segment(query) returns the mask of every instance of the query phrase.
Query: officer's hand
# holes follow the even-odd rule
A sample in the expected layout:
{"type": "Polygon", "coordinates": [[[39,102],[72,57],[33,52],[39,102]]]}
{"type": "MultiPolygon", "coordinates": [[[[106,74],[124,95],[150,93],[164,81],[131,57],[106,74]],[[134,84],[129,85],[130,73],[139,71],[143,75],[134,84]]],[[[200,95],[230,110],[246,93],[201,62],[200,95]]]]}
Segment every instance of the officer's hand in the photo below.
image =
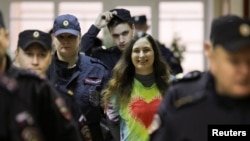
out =
{"type": "Polygon", "coordinates": [[[107,11],[99,15],[95,22],[95,26],[99,29],[100,29],[106,26],[110,21],[113,17],[113,16],[117,14],[117,12],[115,11],[109,12],[111,11],[107,11]]]}

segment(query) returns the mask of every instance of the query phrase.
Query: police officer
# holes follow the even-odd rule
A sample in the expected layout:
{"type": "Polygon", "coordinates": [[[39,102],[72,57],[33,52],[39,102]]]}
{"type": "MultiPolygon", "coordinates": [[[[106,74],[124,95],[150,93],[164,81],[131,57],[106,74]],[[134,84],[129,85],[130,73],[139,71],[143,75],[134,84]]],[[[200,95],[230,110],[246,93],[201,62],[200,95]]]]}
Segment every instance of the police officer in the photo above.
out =
{"type": "Polygon", "coordinates": [[[54,43],[56,50],[55,54],[53,55],[52,62],[49,68],[48,73],[48,78],[60,92],[64,94],[64,97],[68,102],[72,108],[74,118],[79,121],[79,125],[84,137],[89,139],[91,135],[93,141],[102,141],[102,134],[100,125],[100,121],[103,115],[103,111],[100,105],[100,92],[104,86],[107,80],[108,74],[109,76],[106,66],[98,60],[94,58],[89,57],[79,53],[79,47],[81,36],[81,30],[80,25],[77,18],[73,15],[69,14],[65,14],[57,17],[54,21],[53,29],[54,39],[54,43]],[[87,124],[91,134],[85,132],[86,123],[87,124]]]}
{"type": "MultiPolygon", "coordinates": [[[[156,42],[158,45],[161,52],[161,53],[165,59],[169,66],[171,70],[171,74],[176,75],[182,73],[183,71],[180,60],[174,56],[173,52],[163,44],[156,40],[156,42]]],[[[135,26],[135,30],[138,37],[139,36],[143,35],[143,33],[146,33],[149,28],[149,25],[147,23],[147,19],[146,15],[139,15],[137,16],[133,16],[132,18],[135,26]]]]}
{"type": "Polygon", "coordinates": [[[50,34],[48,33],[43,32],[39,30],[25,30],[19,33],[18,42],[17,48],[15,52],[15,61],[18,66],[24,69],[26,69],[34,73],[39,75],[40,77],[45,78],[46,76],[46,72],[51,62],[52,54],[52,40],[50,34]]]}
{"type": "Polygon", "coordinates": [[[103,62],[108,67],[110,72],[111,72],[113,68],[116,64],[120,58],[123,50],[128,46],[134,35],[133,33],[134,31],[134,26],[132,20],[132,18],[129,11],[125,9],[111,9],[113,10],[106,11],[102,13],[97,17],[96,21],[83,36],[81,42],[81,51],[86,53],[84,54],[89,55],[91,55],[96,58],[97,58],[103,62]],[[106,49],[92,50],[91,48],[95,43],[95,37],[97,36],[101,29],[102,29],[107,26],[111,36],[116,46],[110,47],[106,49]]]}
{"type": "Polygon", "coordinates": [[[36,140],[53,141],[57,140],[66,141],[70,141],[74,140],[79,141],[81,140],[79,132],[77,130],[76,124],[73,120],[71,114],[66,105],[64,101],[55,90],[48,82],[40,78],[36,75],[30,73],[23,70],[19,70],[11,65],[11,61],[6,52],[9,44],[8,35],[4,25],[2,15],[0,11],[0,95],[1,99],[0,114],[0,140],[7,141],[25,141],[36,140]]]}
{"type": "MultiPolygon", "coordinates": [[[[209,71],[203,73],[191,72],[182,79],[178,81],[170,87],[161,105],[153,123],[149,131],[152,132],[151,141],[166,141],[164,140],[179,141],[188,140],[197,141],[216,140],[216,136],[212,136],[212,128],[217,129],[224,132],[241,130],[241,126],[236,127],[232,125],[250,124],[250,62],[250,29],[249,24],[246,20],[234,15],[227,15],[214,20],[212,24],[210,39],[211,39],[211,44],[207,42],[205,46],[205,52],[210,64],[210,68],[209,71]]],[[[220,139],[223,139],[223,135],[220,139]]]]}

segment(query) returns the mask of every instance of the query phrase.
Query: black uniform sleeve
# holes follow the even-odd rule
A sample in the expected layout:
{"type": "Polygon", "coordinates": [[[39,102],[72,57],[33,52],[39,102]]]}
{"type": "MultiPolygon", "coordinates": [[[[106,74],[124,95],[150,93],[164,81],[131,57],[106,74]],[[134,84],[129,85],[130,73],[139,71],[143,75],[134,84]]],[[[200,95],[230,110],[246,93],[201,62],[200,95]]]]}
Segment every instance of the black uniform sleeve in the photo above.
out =
{"type": "Polygon", "coordinates": [[[73,119],[71,113],[65,103],[63,98],[61,98],[55,89],[48,83],[43,82],[40,86],[36,86],[38,87],[37,92],[38,94],[34,97],[33,98],[34,106],[37,107],[37,117],[39,120],[40,126],[42,127],[41,129],[44,134],[45,138],[45,140],[52,141],[80,141],[82,140],[76,124],[73,119]]]}
{"type": "Polygon", "coordinates": [[[120,122],[118,121],[119,122],[115,122],[108,119],[110,118],[106,118],[107,120],[107,124],[110,129],[110,131],[112,135],[115,140],[115,141],[119,141],[120,139],[120,122]]]}
{"type": "Polygon", "coordinates": [[[168,64],[171,70],[171,72],[174,76],[175,75],[179,73],[182,73],[183,72],[183,68],[182,68],[180,60],[174,56],[173,52],[169,49],[163,44],[162,44],[157,41],[158,45],[162,55],[163,55],[163,57],[166,61],[168,64]]]}
{"type": "Polygon", "coordinates": [[[73,120],[71,114],[64,101],[59,95],[55,88],[46,80],[42,79],[37,76],[26,71],[14,68],[11,68],[6,74],[12,79],[16,80],[17,84],[17,91],[13,92],[14,98],[12,101],[15,104],[10,108],[14,107],[18,109],[13,109],[16,111],[21,108],[20,104],[23,105],[21,110],[27,110],[34,119],[34,122],[37,126],[43,137],[47,141],[82,141],[81,137],[75,122],[73,120]]]}
{"type": "Polygon", "coordinates": [[[8,130],[9,129],[8,127],[8,123],[10,118],[8,116],[9,107],[7,106],[10,106],[10,102],[9,93],[7,95],[7,93],[1,86],[0,84],[0,140],[9,140],[10,136],[8,135],[10,134],[8,130]]]}
{"type": "Polygon", "coordinates": [[[87,32],[83,35],[81,40],[80,49],[81,52],[85,52],[86,55],[90,56],[92,54],[91,49],[92,46],[93,48],[95,41],[95,39],[99,32],[100,32],[100,28],[99,30],[96,26],[92,25],[91,26],[87,32]]]}

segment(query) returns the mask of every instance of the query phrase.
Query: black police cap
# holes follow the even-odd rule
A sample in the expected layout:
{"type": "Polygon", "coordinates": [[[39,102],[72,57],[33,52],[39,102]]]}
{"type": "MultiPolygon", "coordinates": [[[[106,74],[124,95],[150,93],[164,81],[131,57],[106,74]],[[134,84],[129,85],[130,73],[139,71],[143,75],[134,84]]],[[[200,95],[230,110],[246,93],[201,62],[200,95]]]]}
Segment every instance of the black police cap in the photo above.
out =
{"type": "Polygon", "coordinates": [[[49,33],[46,33],[39,30],[25,30],[19,33],[18,43],[18,47],[22,48],[24,50],[28,48],[31,44],[37,43],[41,45],[45,50],[52,50],[52,39],[49,33]]]}
{"type": "Polygon", "coordinates": [[[229,51],[234,51],[239,49],[243,47],[249,46],[250,48],[250,30],[249,21],[243,19],[235,15],[226,15],[213,20],[211,28],[211,31],[210,38],[214,46],[219,45],[220,45],[229,51]]]}
{"type": "Polygon", "coordinates": [[[109,11],[111,12],[115,11],[118,13],[115,15],[114,16],[122,20],[123,21],[127,22],[132,21],[132,17],[131,16],[130,11],[129,11],[125,9],[122,8],[118,9],[113,9],[109,11]]]}
{"type": "Polygon", "coordinates": [[[5,28],[5,26],[3,16],[1,10],[0,11],[0,28],[5,28]]]}
{"type": "Polygon", "coordinates": [[[145,24],[147,21],[146,15],[140,15],[138,16],[134,16],[132,17],[134,24],[145,24]]]}

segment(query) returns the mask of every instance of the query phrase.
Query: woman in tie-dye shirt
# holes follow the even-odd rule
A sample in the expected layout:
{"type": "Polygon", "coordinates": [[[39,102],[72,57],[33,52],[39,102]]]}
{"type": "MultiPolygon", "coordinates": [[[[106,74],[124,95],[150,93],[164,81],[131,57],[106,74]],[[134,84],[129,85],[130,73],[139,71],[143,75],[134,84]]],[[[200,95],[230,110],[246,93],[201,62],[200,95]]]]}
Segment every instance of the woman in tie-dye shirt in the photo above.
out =
{"type": "Polygon", "coordinates": [[[154,40],[151,35],[145,34],[140,37],[136,37],[132,41],[130,46],[126,48],[122,56],[119,61],[116,65],[113,71],[113,75],[111,79],[108,84],[107,88],[103,91],[105,108],[105,112],[106,112],[110,129],[113,136],[116,140],[127,141],[145,141],[149,140],[149,135],[148,131],[149,127],[161,101],[163,96],[169,85],[168,81],[169,79],[169,70],[168,66],[162,57],[154,40]]]}

